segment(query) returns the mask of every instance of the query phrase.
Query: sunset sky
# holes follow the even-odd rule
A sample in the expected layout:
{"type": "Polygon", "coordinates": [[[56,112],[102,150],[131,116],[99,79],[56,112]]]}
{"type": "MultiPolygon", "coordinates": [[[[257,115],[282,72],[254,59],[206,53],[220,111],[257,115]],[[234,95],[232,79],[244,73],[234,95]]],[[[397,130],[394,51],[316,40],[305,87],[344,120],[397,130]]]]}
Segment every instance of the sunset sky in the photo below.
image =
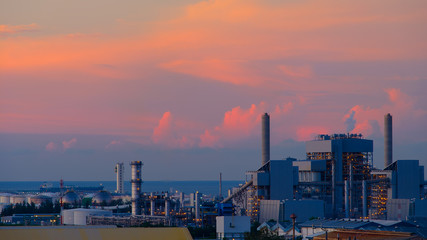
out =
{"type": "Polygon", "coordinates": [[[245,171],[257,168],[261,164],[260,115],[265,112],[271,113],[272,160],[290,156],[305,159],[305,142],[320,133],[362,133],[366,138],[374,140],[374,166],[383,167],[383,117],[387,112],[393,114],[394,132],[394,159],[418,159],[427,166],[427,0],[398,1],[392,0],[365,1],[293,0],[225,0],[205,1],[187,0],[175,1],[107,0],[75,1],[39,0],[2,0],[0,7],[0,181],[29,180],[114,180],[114,163],[125,162],[126,177],[130,178],[130,161],[143,160],[143,180],[215,180],[221,171],[225,180],[243,180],[245,171]]]}

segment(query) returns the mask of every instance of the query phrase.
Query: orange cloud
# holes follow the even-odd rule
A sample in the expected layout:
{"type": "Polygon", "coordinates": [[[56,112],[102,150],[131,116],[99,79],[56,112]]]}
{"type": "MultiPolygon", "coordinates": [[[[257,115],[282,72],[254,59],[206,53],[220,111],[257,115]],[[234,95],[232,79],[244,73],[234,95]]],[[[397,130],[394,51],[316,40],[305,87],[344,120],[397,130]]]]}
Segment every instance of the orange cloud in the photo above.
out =
{"type": "Polygon", "coordinates": [[[181,73],[192,75],[203,78],[216,80],[230,83],[238,85],[248,85],[253,86],[261,84],[263,81],[263,79],[255,74],[250,74],[250,71],[241,66],[241,62],[237,61],[216,59],[205,59],[203,60],[192,61],[188,60],[178,60],[166,63],[160,64],[159,66],[165,69],[176,72],[181,73]]]}
{"type": "Polygon", "coordinates": [[[40,28],[37,24],[33,23],[32,24],[24,25],[0,25],[0,36],[3,34],[16,34],[22,32],[35,31],[40,29],[40,28]]]}

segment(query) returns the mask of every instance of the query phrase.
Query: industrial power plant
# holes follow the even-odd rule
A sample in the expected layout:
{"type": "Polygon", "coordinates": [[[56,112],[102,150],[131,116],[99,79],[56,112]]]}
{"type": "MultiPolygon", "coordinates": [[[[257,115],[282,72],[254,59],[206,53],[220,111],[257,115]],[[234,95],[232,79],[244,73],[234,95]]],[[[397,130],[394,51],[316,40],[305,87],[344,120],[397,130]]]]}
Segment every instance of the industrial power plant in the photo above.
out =
{"type": "MultiPolygon", "coordinates": [[[[130,194],[125,190],[124,181],[125,166],[123,162],[117,163],[114,168],[116,175],[116,189],[113,194],[100,187],[72,188],[61,185],[61,187],[41,186],[40,195],[22,196],[3,193],[0,197],[1,203],[8,204],[29,201],[39,204],[50,200],[59,199],[61,203],[61,216],[53,215],[49,218],[45,216],[51,223],[69,225],[112,225],[125,227],[154,225],[196,227],[216,226],[217,239],[228,238],[243,239],[251,224],[259,223],[258,230],[269,231],[285,238],[299,236],[309,240],[323,232],[327,236],[329,231],[362,231],[373,230],[396,237],[399,233],[427,237],[427,205],[424,175],[424,166],[420,165],[419,160],[393,160],[393,131],[391,114],[384,115],[384,168],[378,169],[373,166],[373,141],[358,133],[319,134],[312,140],[305,143],[305,159],[298,159],[290,157],[279,159],[270,159],[270,116],[267,112],[261,116],[261,160],[258,168],[246,171],[246,181],[228,190],[228,196],[222,196],[222,175],[219,173],[219,194],[215,196],[207,195],[197,191],[186,194],[182,191],[144,192],[143,173],[143,161],[130,161],[131,185],[130,194]]],[[[3,223],[10,223],[18,221],[36,221],[34,216],[18,216],[1,218],[3,223]]],[[[349,232],[339,232],[344,236],[349,232]]]]}

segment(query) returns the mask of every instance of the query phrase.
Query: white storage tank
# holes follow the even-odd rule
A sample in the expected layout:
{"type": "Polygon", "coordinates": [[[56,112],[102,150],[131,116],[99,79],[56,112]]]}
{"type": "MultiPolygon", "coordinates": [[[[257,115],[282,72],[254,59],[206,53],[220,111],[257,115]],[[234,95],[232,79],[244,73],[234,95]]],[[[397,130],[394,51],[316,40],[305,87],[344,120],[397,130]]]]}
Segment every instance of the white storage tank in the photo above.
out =
{"type": "Polygon", "coordinates": [[[42,195],[35,195],[28,197],[28,201],[26,202],[30,203],[34,203],[35,205],[39,205],[43,203],[50,202],[52,202],[52,198],[48,196],[42,195]]]}
{"type": "Polygon", "coordinates": [[[71,225],[87,225],[87,217],[90,216],[112,216],[112,211],[107,210],[93,209],[89,209],[80,208],[76,209],[65,210],[62,212],[63,222],[64,224],[71,225]]]}
{"type": "Polygon", "coordinates": [[[0,203],[9,204],[10,204],[10,200],[11,194],[7,193],[1,193],[0,198],[0,203]]]}
{"type": "Polygon", "coordinates": [[[63,210],[62,213],[62,223],[65,225],[74,225],[74,213],[73,209],[69,210],[63,210]]]}
{"type": "Polygon", "coordinates": [[[10,197],[10,203],[13,204],[23,203],[27,201],[27,197],[23,195],[14,195],[10,197]]]}

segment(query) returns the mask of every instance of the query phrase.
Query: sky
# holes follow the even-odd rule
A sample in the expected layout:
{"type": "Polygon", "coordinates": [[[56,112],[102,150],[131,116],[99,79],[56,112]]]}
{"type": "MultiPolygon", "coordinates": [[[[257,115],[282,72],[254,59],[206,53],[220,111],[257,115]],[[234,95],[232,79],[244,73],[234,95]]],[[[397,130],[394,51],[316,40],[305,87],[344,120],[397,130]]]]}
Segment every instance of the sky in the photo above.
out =
{"type": "Polygon", "coordinates": [[[125,177],[130,178],[130,161],[139,160],[144,161],[143,180],[217,180],[220,172],[225,180],[245,180],[245,171],[257,169],[261,163],[261,114],[268,112],[271,116],[271,159],[281,159],[285,157],[305,158],[305,142],[313,139],[317,134],[362,133],[366,139],[374,139],[374,166],[383,167],[383,140],[384,114],[391,113],[393,117],[394,159],[417,159],[427,166],[427,7],[426,0],[397,1],[393,0],[362,1],[298,0],[214,0],[204,1],[78,0],[1,0],[0,9],[0,181],[35,180],[41,181],[78,180],[114,180],[114,164],[125,161],[125,177]]]}

